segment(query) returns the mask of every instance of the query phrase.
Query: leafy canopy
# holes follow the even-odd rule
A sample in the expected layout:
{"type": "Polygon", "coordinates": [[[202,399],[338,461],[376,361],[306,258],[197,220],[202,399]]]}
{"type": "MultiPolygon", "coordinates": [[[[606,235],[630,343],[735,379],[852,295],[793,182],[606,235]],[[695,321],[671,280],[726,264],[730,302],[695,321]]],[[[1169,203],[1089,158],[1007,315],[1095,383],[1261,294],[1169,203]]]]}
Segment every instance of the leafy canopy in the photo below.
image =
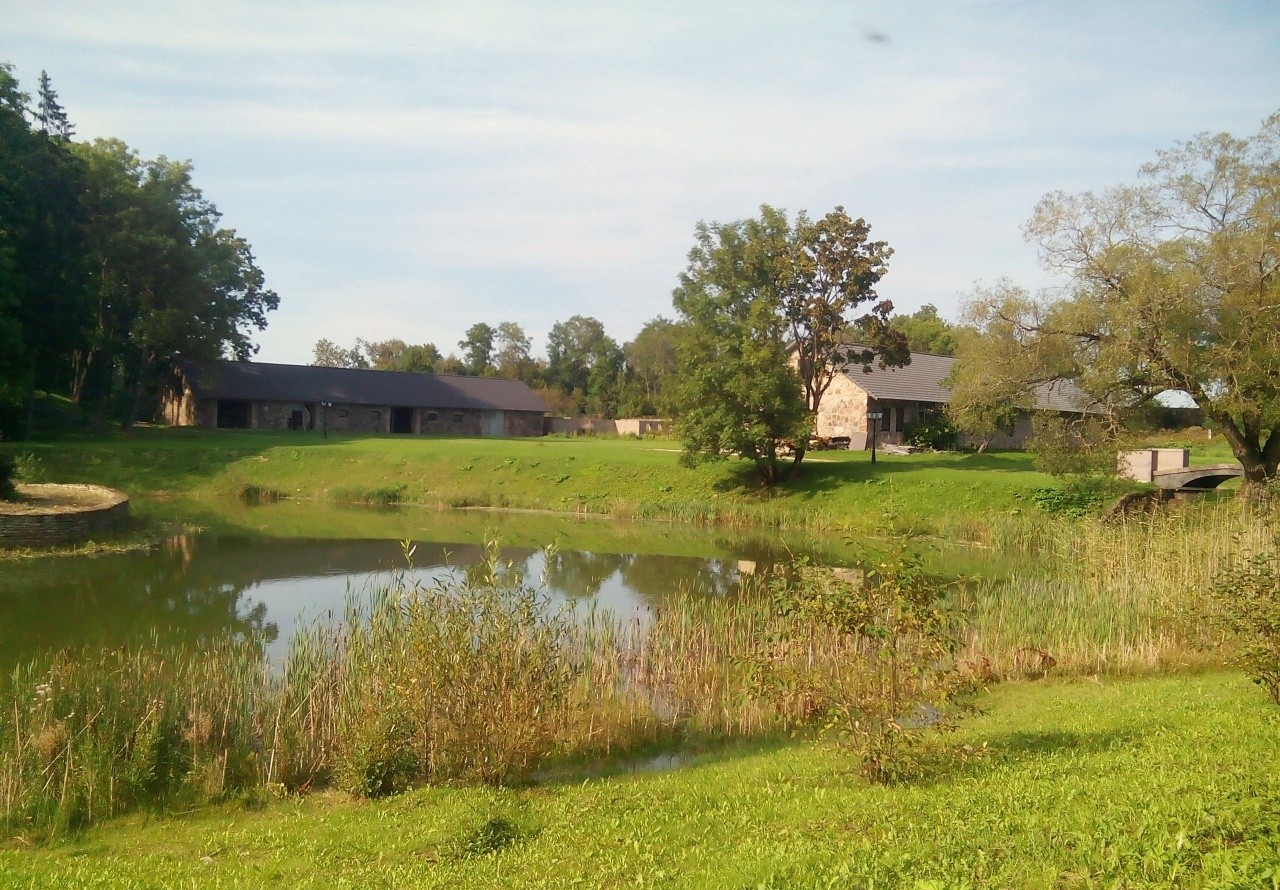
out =
{"type": "MultiPolygon", "coordinates": [[[[788,246],[788,228],[782,215],[766,211],[761,218],[724,224],[698,224],[688,265],[672,298],[685,329],[677,344],[680,375],[677,396],[679,433],[684,442],[684,462],[720,460],[732,453],[754,462],[759,477],[768,485],[780,481],[784,451],[806,441],[811,426],[799,379],[788,362],[788,321],[782,314],[778,269],[788,246]]],[[[797,464],[803,452],[796,449],[797,464]]]]}
{"type": "Polygon", "coordinates": [[[1138,183],[1075,195],[1053,192],[1041,200],[1025,232],[1039,246],[1043,265],[1064,277],[1064,295],[1033,295],[1008,283],[976,293],[967,308],[976,333],[968,345],[962,343],[955,388],[957,399],[976,398],[979,391],[1017,403],[1038,382],[1064,377],[1073,379],[1089,394],[1120,411],[1136,409],[1164,392],[1185,391],[1220,429],[1245,469],[1247,488],[1254,493],[1276,475],[1280,457],[1280,116],[1270,117],[1256,135],[1200,134],[1169,149],[1141,169],[1138,183]]]}

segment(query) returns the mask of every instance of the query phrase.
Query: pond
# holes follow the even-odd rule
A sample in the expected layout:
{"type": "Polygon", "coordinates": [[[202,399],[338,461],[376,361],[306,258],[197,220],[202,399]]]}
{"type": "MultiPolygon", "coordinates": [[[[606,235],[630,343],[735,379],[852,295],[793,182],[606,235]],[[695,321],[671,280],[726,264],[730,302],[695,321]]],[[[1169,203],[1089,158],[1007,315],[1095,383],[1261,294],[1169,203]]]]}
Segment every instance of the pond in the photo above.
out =
{"type": "Polygon", "coordinates": [[[424,583],[482,561],[486,541],[499,541],[501,557],[523,572],[528,582],[576,609],[602,608],[622,617],[641,616],[674,592],[684,588],[709,596],[733,595],[742,576],[799,551],[827,561],[840,559],[814,542],[736,536],[662,523],[622,523],[540,515],[337,508],[283,503],[252,507],[206,504],[143,503],[138,510],[153,520],[198,515],[210,527],[203,531],[179,530],[158,539],[145,550],[89,556],[51,557],[0,563],[0,670],[49,650],[133,644],[151,639],[192,644],[226,635],[260,634],[277,656],[298,624],[330,613],[342,615],[348,594],[363,595],[400,577],[424,583]],[[403,541],[414,541],[412,562],[406,563],[403,541]],[[355,537],[362,529],[378,537],[355,537]]]}

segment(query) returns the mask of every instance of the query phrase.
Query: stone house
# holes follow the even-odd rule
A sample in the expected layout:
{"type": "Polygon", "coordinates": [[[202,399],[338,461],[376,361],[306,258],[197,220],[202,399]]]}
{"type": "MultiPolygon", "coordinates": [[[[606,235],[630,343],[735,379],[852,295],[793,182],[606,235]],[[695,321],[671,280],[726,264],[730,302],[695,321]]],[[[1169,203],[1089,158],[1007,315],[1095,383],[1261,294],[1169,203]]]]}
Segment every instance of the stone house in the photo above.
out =
{"type": "Polygon", "coordinates": [[[319,430],[474,436],[543,436],[547,407],[525,383],[519,380],[247,362],[178,360],[172,380],[161,395],[162,418],[171,425],[229,429],[319,430]]]}
{"type": "MultiPolygon", "coordinates": [[[[850,363],[836,375],[821,401],[816,422],[816,434],[825,438],[848,437],[853,450],[869,448],[871,443],[869,413],[882,414],[876,438],[879,443],[902,444],[905,429],[925,417],[941,414],[952,395],[944,383],[955,363],[956,358],[924,353],[911,353],[911,363],[903,367],[882,369],[874,365],[867,372],[861,363],[850,363]]],[[[1035,410],[1078,414],[1089,410],[1090,399],[1068,380],[1062,380],[1038,386],[1035,410]]],[[[985,439],[993,448],[1022,448],[1032,436],[1031,413],[1020,412],[1009,429],[985,439]]],[[[962,436],[962,443],[976,442],[976,438],[962,436]]]]}

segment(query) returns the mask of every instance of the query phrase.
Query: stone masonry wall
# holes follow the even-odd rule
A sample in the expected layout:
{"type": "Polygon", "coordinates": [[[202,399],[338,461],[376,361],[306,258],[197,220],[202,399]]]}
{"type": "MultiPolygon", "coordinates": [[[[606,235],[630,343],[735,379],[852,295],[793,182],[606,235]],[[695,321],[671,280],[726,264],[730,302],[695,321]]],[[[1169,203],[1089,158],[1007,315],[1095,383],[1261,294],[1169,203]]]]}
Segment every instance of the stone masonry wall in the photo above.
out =
{"type": "Polygon", "coordinates": [[[530,437],[543,435],[543,413],[534,411],[506,411],[505,416],[505,435],[513,437],[530,437]]]}
{"type": "Polygon", "coordinates": [[[840,373],[834,379],[824,395],[820,404],[815,431],[817,435],[826,438],[838,436],[849,436],[852,441],[851,447],[857,449],[867,430],[868,394],[845,375],[840,373]]]}
{"type": "MultiPolygon", "coordinates": [[[[338,403],[329,408],[319,407],[316,412],[321,416],[315,418],[313,428],[319,430],[326,423],[329,431],[351,432],[386,433],[391,430],[391,407],[385,406],[351,405],[338,403]]],[[[281,428],[287,429],[287,414],[285,422],[281,428]]]]}
{"type": "Polygon", "coordinates": [[[101,494],[102,504],[77,509],[63,508],[16,514],[0,513],[0,548],[40,547],[79,542],[117,530],[127,521],[129,513],[129,499],[120,492],[98,486],[76,485],[60,485],[38,486],[21,486],[24,491],[43,489],[73,489],[79,492],[101,494]]]}
{"type": "MultiPolygon", "coordinates": [[[[392,429],[393,407],[385,405],[358,405],[338,403],[327,409],[315,403],[261,401],[252,403],[251,429],[287,430],[293,411],[303,411],[305,420],[311,430],[320,430],[326,425],[330,432],[390,433],[392,429]]],[[[411,427],[413,433],[427,435],[482,436],[489,434],[491,420],[495,414],[501,414],[503,436],[539,436],[543,434],[543,416],[541,412],[527,411],[486,411],[470,409],[438,409],[414,408],[411,427]]],[[[217,400],[207,399],[195,404],[194,417],[200,426],[215,428],[217,421],[217,400]]],[[[166,409],[166,417],[177,416],[177,412],[166,409]]]]}

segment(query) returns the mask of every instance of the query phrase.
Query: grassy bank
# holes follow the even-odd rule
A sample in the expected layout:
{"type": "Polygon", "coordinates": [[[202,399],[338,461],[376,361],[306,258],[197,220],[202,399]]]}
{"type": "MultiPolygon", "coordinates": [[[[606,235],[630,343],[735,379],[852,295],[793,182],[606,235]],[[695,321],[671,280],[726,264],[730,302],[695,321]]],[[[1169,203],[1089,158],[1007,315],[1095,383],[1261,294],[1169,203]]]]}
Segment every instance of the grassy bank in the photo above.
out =
{"type": "Polygon", "coordinates": [[[588,779],[581,775],[509,788],[429,788],[375,803],[329,794],[253,807],[231,806],[181,818],[131,817],[47,850],[0,850],[0,885],[16,887],[292,886],[503,887],[1003,887],[1271,887],[1280,853],[1280,729],[1260,690],[1232,674],[1097,683],[1006,685],[982,699],[984,714],[965,723],[947,743],[969,753],[965,759],[947,758],[922,784],[873,787],[854,777],[846,756],[821,744],[756,742],[695,756],[676,772],[627,771],[588,779]]]}
{"type": "Polygon", "coordinates": [[[493,507],[827,530],[871,530],[884,533],[978,525],[981,518],[1033,508],[1027,495],[1034,487],[1052,485],[1051,478],[1035,471],[1026,454],[883,456],[874,467],[863,452],[821,452],[810,455],[799,478],[772,490],[758,488],[743,461],[731,461],[690,469],[679,466],[677,441],[543,437],[539,439],[441,439],[390,437],[321,437],[317,434],[145,429],[128,436],[66,438],[15,446],[30,481],[89,481],[120,488],[133,495],[238,498],[248,491],[262,501],[278,497],[369,504],[409,503],[445,507],[493,507]]]}

